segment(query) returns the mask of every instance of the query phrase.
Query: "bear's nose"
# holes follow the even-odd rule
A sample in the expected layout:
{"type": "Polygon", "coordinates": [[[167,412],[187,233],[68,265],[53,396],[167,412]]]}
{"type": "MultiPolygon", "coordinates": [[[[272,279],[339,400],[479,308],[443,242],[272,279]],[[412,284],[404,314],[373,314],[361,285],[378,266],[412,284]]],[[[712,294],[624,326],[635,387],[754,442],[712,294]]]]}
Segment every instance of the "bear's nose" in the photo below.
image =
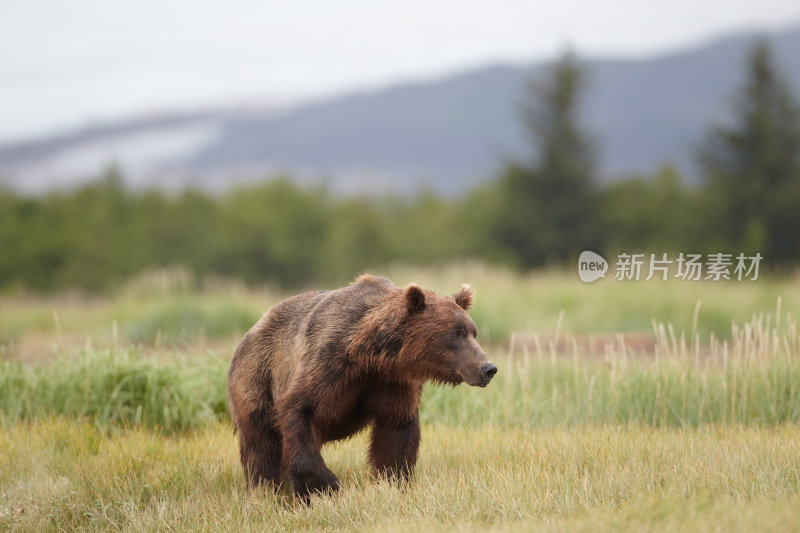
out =
{"type": "Polygon", "coordinates": [[[488,362],[482,365],[481,370],[487,379],[491,379],[497,372],[497,368],[492,362],[488,362]]]}

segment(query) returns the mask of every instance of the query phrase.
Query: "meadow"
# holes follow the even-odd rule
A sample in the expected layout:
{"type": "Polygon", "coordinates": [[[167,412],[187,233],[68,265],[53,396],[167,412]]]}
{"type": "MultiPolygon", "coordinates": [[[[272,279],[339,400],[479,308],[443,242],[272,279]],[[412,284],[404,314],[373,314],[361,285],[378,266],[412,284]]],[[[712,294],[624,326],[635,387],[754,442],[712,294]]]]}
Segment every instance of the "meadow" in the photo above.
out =
{"type": "Polygon", "coordinates": [[[473,283],[477,296],[474,314],[484,347],[501,370],[487,389],[426,386],[422,404],[423,442],[414,483],[400,487],[372,478],[365,461],[367,434],[323,448],[323,456],[342,482],[343,490],[332,498],[315,498],[310,507],[296,504],[286,490],[246,492],[226,403],[225,375],[236,340],[265,309],[284,295],[278,287],[254,289],[218,280],[199,282],[181,271],[152,273],[132,281],[115,296],[94,299],[75,294],[44,298],[21,294],[2,296],[0,338],[5,353],[0,368],[0,530],[19,531],[246,531],[349,530],[404,531],[654,530],[791,531],[800,525],[800,348],[795,321],[800,305],[797,280],[787,277],[746,283],[655,282],[601,282],[586,286],[570,274],[555,271],[521,275],[476,264],[461,264],[439,269],[394,268],[384,272],[400,285],[412,280],[443,292],[454,292],[463,280],[473,283]]]}

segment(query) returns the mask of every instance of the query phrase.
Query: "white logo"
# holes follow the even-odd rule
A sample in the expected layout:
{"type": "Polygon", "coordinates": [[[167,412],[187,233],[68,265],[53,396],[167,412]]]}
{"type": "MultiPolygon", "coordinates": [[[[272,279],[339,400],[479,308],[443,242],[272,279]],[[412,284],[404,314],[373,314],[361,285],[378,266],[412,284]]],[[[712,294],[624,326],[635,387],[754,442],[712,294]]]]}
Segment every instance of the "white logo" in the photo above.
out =
{"type": "Polygon", "coordinates": [[[581,281],[588,283],[604,277],[608,269],[608,262],[601,256],[594,252],[586,250],[580,254],[578,262],[578,273],[581,281]]]}

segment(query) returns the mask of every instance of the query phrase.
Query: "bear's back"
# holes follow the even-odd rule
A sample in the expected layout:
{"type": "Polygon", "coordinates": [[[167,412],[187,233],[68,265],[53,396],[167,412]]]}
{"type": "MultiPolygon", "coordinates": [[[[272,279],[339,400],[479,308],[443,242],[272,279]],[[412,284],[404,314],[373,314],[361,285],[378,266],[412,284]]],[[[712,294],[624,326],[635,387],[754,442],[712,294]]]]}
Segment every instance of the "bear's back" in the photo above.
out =
{"type": "Polygon", "coordinates": [[[349,286],[335,290],[304,293],[287,299],[272,307],[251,331],[259,352],[256,356],[258,366],[270,368],[272,396],[278,398],[296,375],[319,371],[322,365],[346,364],[346,349],[351,335],[359,322],[369,311],[382,304],[395,291],[399,291],[388,279],[364,275],[349,286]]]}

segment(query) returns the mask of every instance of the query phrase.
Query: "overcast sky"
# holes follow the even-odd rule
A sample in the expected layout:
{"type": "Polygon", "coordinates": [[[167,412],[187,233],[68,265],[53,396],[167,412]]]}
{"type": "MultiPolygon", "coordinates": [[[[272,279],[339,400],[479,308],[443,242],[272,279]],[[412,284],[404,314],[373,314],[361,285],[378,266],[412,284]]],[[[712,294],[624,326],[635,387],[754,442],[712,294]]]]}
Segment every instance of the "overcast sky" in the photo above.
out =
{"type": "Polygon", "coordinates": [[[186,111],[203,107],[295,102],[356,89],[379,87],[401,81],[435,76],[495,61],[528,61],[548,59],[568,45],[582,56],[649,56],[701,43],[728,32],[746,29],[776,29],[800,23],[799,0],[677,0],[646,2],[639,0],[577,1],[462,0],[458,1],[406,0],[395,2],[375,0],[310,1],[202,0],[181,1],[163,0],[0,0],[0,141],[62,131],[89,123],[170,110],[186,111]]]}

